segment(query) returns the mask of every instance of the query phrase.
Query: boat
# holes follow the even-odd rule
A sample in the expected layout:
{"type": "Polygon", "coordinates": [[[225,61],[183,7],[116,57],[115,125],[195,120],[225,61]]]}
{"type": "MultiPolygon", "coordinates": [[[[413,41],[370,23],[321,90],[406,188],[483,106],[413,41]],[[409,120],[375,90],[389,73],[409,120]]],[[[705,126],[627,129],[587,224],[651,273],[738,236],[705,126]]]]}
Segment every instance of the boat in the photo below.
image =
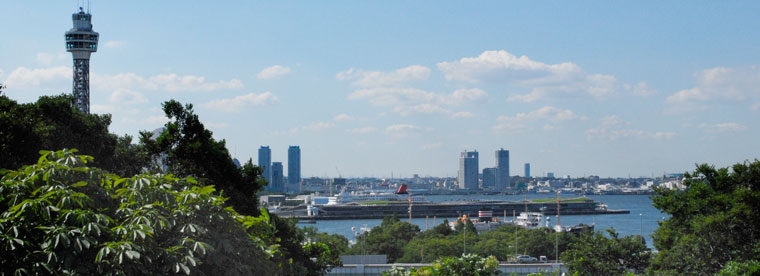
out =
{"type": "Polygon", "coordinates": [[[533,229],[541,227],[541,223],[544,219],[543,213],[537,212],[521,212],[517,217],[514,222],[515,225],[521,226],[527,229],[533,229]]]}
{"type": "Polygon", "coordinates": [[[402,184],[395,193],[386,191],[379,192],[375,191],[365,192],[358,191],[346,192],[344,188],[335,198],[336,203],[341,204],[356,202],[379,201],[395,201],[404,202],[410,199],[415,202],[425,202],[427,201],[424,196],[418,195],[413,195],[408,192],[406,184],[402,184]]]}
{"type": "Polygon", "coordinates": [[[461,216],[456,220],[449,222],[449,226],[452,230],[456,230],[456,226],[459,222],[466,223],[468,218],[478,232],[489,231],[493,230],[499,227],[506,225],[513,225],[513,223],[511,222],[499,220],[497,217],[493,217],[493,212],[489,210],[480,210],[477,218],[470,218],[466,215],[461,216]]]}

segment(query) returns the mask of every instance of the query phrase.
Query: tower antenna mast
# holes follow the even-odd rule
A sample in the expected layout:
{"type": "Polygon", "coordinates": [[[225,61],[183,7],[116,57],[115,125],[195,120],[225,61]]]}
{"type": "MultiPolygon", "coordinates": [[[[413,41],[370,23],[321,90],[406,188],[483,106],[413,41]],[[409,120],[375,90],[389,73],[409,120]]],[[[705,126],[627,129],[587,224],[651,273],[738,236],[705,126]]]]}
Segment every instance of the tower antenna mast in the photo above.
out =
{"type": "Polygon", "coordinates": [[[73,27],[65,33],[66,50],[72,53],[73,63],[73,82],[72,93],[75,99],[74,105],[80,112],[89,113],[90,108],[89,71],[89,61],[91,53],[96,52],[98,43],[99,34],[93,30],[92,21],[92,16],[89,12],[89,5],[87,14],[80,5],[78,12],[72,14],[72,19],[73,27]]]}

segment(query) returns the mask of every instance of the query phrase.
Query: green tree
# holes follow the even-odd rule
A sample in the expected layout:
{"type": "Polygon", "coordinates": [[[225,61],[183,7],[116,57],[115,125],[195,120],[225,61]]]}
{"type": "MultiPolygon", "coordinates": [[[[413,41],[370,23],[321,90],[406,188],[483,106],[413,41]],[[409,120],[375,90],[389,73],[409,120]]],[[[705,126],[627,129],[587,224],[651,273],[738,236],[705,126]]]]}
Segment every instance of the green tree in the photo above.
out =
{"type": "Polygon", "coordinates": [[[659,274],[682,275],[701,275],[718,273],[730,262],[741,263],[760,259],[760,177],[760,161],[737,163],[729,168],[717,169],[706,164],[698,165],[694,172],[685,174],[683,184],[686,188],[682,190],[656,189],[656,193],[652,198],[655,207],[670,215],[652,235],[655,247],[659,250],[651,268],[659,274]]]}
{"type": "Polygon", "coordinates": [[[169,175],[139,175],[125,179],[89,165],[93,160],[91,156],[77,155],[70,151],[44,152],[35,165],[23,167],[16,171],[5,171],[0,184],[0,258],[0,274],[101,275],[166,275],[171,274],[204,275],[214,274],[231,275],[276,274],[276,267],[269,257],[278,252],[276,246],[264,243],[259,235],[253,235],[253,229],[271,228],[259,218],[241,216],[224,204],[225,199],[214,194],[214,186],[201,186],[192,178],[179,178],[169,175]]]}
{"type": "Polygon", "coordinates": [[[170,121],[166,123],[165,129],[155,141],[149,132],[142,132],[140,141],[154,159],[164,156],[168,168],[168,172],[182,177],[191,176],[198,178],[201,182],[211,184],[222,190],[230,198],[229,202],[235,209],[244,214],[258,214],[258,200],[255,196],[256,192],[267,183],[260,177],[261,169],[253,165],[251,159],[241,168],[237,168],[233,162],[225,145],[225,140],[215,140],[211,131],[205,128],[198,116],[194,113],[192,104],[183,105],[177,101],[171,100],[162,104],[163,110],[170,121]]]}
{"type": "MultiPolygon", "coordinates": [[[[364,233],[357,238],[363,242],[367,254],[383,254],[387,255],[388,262],[392,263],[403,256],[404,252],[404,248],[409,241],[416,235],[420,233],[419,227],[410,223],[401,221],[395,216],[385,217],[381,225],[374,227],[369,231],[364,233]]],[[[353,254],[361,254],[361,246],[358,242],[357,244],[348,251],[353,254]]]]}
{"type": "Polygon", "coordinates": [[[77,148],[84,154],[95,157],[94,165],[114,172],[118,165],[113,163],[117,142],[117,136],[108,132],[108,128],[111,122],[111,115],[84,114],[72,107],[73,96],[69,95],[49,96],[42,96],[34,103],[20,104],[5,96],[0,95],[0,160],[0,169],[17,169],[26,164],[31,164],[37,161],[39,150],[46,149],[77,148]]]}
{"type": "Polygon", "coordinates": [[[651,250],[647,247],[644,239],[640,236],[634,235],[621,238],[613,229],[607,229],[607,232],[610,237],[606,237],[599,231],[590,234],[582,233],[576,242],[570,244],[568,250],[560,254],[562,260],[567,266],[570,271],[574,271],[581,275],[625,275],[629,271],[633,271],[637,273],[642,273],[649,265],[651,257],[651,250]]]}
{"type": "Polygon", "coordinates": [[[729,276],[752,275],[760,275],[760,261],[755,260],[751,260],[746,262],[730,262],[716,275],[721,276],[729,276]]]}

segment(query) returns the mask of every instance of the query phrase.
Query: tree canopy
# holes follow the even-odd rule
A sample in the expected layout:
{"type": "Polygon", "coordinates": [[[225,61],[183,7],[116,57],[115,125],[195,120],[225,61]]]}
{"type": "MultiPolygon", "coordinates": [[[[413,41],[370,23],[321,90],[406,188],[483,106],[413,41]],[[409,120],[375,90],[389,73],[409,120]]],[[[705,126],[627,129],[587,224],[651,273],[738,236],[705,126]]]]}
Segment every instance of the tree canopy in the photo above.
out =
{"type": "Polygon", "coordinates": [[[681,275],[701,275],[718,273],[730,262],[740,263],[760,260],[760,193],[760,161],[737,163],[729,168],[717,168],[705,164],[697,166],[694,172],[685,174],[684,184],[686,188],[682,190],[658,189],[652,199],[655,207],[670,215],[652,235],[655,247],[660,251],[654,260],[652,268],[660,274],[681,275]]]}
{"type": "Polygon", "coordinates": [[[202,182],[213,185],[224,191],[225,195],[230,197],[229,203],[242,213],[247,214],[258,214],[258,204],[255,195],[260,188],[266,185],[265,180],[260,177],[262,170],[252,164],[251,158],[240,169],[235,165],[225,145],[225,140],[217,140],[213,138],[212,132],[204,127],[199,118],[194,112],[192,104],[183,105],[177,101],[172,100],[162,103],[163,110],[170,121],[166,123],[164,131],[154,140],[150,132],[142,132],[140,141],[152,158],[160,158],[164,156],[168,172],[182,177],[187,176],[192,176],[197,178],[202,182]]]}
{"type": "Polygon", "coordinates": [[[98,168],[89,167],[93,160],[91,156],[77,155],[75,150],[52,152],[44,151],[36,164],[13,171],[5,171],[0,183],[0,257],[0,274],[9,275],[53,274],[82,275],[168,275],[173,274],[198,275],[323,275],[329,266],[339,264],[339,260],[323,242],[305,242],[303,232],[289,223],[264,211],[257,217],[239,215],[232,207],[226,206],[224,198],[214,193],[215,187],[202,185],[192,177],[181,178],[163,174],[144,174],[123,178],[98,168]]]}

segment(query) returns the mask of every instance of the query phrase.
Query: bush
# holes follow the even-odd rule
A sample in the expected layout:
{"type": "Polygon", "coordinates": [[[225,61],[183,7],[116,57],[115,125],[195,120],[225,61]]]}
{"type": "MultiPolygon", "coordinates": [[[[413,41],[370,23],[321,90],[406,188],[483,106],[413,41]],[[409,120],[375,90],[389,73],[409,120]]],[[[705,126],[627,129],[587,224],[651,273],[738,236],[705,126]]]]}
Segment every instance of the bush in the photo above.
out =
{"type": "Polygon", "coordinates": [[[170,274],[201,275],[269,275],[276,267],[269,259],[276,252],[255,234],[269,229],[267,213],[259,217],[241,217],[231,207],[224,208],[224,198],[214,194],[214,186],[199,186],[193,178],[177,178],[171,175],[139,175],[129,178],[123,178],[100,169],[86,167],[94,158],[76,154],[76,149],[55,152],[43,151],[36,165],[22,167],[16,171],[3,171],[0,189],[0,274],[113,275],[166,275],[170,274]]]}

